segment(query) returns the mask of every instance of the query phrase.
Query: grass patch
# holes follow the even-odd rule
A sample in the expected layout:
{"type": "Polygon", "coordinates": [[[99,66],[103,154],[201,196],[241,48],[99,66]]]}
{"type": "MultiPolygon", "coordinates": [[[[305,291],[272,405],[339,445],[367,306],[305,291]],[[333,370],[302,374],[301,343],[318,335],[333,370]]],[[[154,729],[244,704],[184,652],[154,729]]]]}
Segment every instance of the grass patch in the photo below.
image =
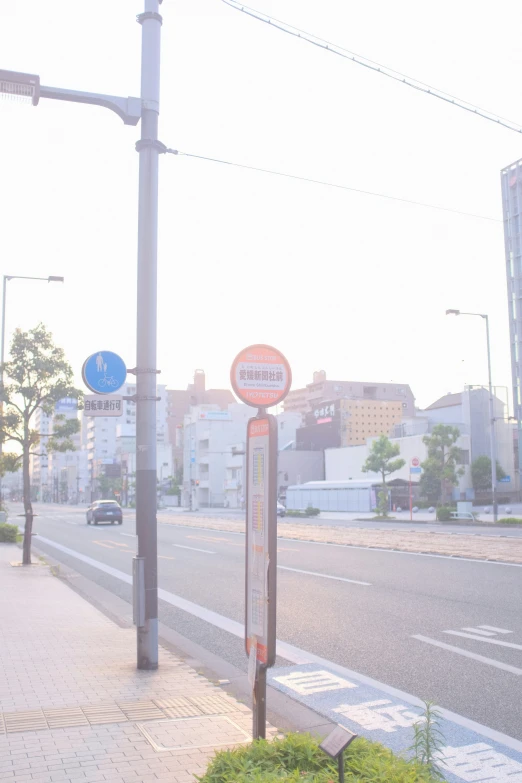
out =
{"type": "MultiPolygon", "coordinates": [[[[320,750],[317,741],[308,734],[290,734],[284,738],[272,741],[258,740],[246,746],[217,753],[203,777],[197,779],[202,783],[333,783],[338,780],[337,762],[333,761],[320,750]]],[[[345,753],[345,775],[347,783],[431,783],[441,778],[434,777],[426,765],[394,755],[392,751],[377,743],[358,737],[345,753]]]]}
{"type": "Polygon", "coordinates": [[[522,525],[522,519],[518,518],[510,517],[506,517],[508,518],[503,518],[498,520],[497,524],[508,525],[522,525]]]}

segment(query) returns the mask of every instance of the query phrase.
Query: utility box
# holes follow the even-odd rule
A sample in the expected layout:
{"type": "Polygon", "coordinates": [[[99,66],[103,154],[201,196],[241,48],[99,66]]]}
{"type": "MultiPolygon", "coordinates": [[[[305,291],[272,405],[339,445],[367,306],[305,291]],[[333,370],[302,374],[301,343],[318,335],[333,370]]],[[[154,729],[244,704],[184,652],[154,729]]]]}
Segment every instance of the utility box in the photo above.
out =
{"type": "Polygon", "coordinates": [[[457,501],[457,512],[460,516],[460,514],[473,514],[473,506],[472,502],[468,501],[457,501]]]}

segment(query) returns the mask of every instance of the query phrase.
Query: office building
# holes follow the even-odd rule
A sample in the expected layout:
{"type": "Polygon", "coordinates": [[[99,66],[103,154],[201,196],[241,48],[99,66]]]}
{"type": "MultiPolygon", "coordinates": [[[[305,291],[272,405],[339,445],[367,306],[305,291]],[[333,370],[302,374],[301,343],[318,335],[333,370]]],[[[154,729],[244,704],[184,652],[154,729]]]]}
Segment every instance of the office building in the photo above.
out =
{"type": "Polygon", "coordinates": [[[185,415],[189,413],[191,406],[208,405],[215,405],[220,410],[226,410],[228,405],[237,402],[229,389],[206,389],[206,382],[204,370],[199,369],[194,372],[193,382],[184,390],[167,390],[167,407],[169,438],[172,447],[175,472],[181,470],[183,463],[183,425],[185,415]]]}
{"type": "Polygon", "coordinates": [[[375,383],[355,381],[345,381],[327,380],[325,371],[314,372],[313,381],[304,388],[291,390],[283,403],[285,412],[297,412],[304,416],[308,413],[324,403],[334,401],[342,398],[370,402],[401,402],[402,416],[412,416],[415,412],[415,400],[409,385],[393,383],[375,383]]]}

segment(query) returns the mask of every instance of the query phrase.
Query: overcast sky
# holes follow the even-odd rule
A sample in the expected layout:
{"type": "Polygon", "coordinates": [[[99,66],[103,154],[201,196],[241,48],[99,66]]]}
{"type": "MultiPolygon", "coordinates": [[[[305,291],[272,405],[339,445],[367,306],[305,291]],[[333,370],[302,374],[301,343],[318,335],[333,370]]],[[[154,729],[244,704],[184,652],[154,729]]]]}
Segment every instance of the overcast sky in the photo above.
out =
{"type": "MultiPolygon", "coordinates": [[[[268,27],[215,0],[163,0],[160,140],[179,150],[287,172],[487,216],[496,221],[467,217],[171,155],[160,158],[159,297],[158,365],[169,388],[185,388],[195,368],[204,368],[211,387],[227,386],[230,363],[242,346],[263,341],[279,347],[291,361],[295,388],[310,381],[314,369],[325,369],[329,378],[409,383],[421,407],[467,383],[487,383],[485,336],[481,320],[444,317],[447,307],[488,313],[491,318],[494,384],[510,386],[509,343],[499,171],[522,156],[522,136],[452,107],[268,27]]],[[[42,100],[38,107],[0,100],[1,139],[0,254],[2,274],[64,275],[65,285],[12,280],[8,288],[7,331],[44,321],[64,348],[78,376],[87,354],[113,349],[134,367],[135,343],[138,128],[124,126],[117,116],[101,108],[42,100]]],[[[341,0],[250,0],[256,8],[522,124],[521,3],[514,1],[420,3],[416,0],[349,2],[341,0]]],[[[25,0],[17,3],[0,0],[0,67],[40,74],[42,84],[123,95],[139,95],[141,28],[134,20],[143,5],[133,0],[25,0]]]]}

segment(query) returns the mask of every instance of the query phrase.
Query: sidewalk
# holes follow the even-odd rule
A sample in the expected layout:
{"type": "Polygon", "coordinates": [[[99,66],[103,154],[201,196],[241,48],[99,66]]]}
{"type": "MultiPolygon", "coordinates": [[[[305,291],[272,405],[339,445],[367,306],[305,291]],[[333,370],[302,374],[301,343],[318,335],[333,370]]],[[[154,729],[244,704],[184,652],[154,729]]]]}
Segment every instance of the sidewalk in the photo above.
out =
{"type": "MultiPolygon", "coordinates": [[[[246,742],[251,738],[251,712],[168,651],[160,647],[160,668],[155,672],[138,671],[135,667],[136,630],[119,627],[52,574],[50,568],[42,564],[24,568],[10,565],[20,561],[21,551],[16,545],[0,545],[0,781],[19,783],[92,783],[105,780],[114,783],[145,783],[151,781],[187,783],[203,773],[216,748],[246,742]]],[[[277,731],[267,727],[267,736],[277,731]]]]}

